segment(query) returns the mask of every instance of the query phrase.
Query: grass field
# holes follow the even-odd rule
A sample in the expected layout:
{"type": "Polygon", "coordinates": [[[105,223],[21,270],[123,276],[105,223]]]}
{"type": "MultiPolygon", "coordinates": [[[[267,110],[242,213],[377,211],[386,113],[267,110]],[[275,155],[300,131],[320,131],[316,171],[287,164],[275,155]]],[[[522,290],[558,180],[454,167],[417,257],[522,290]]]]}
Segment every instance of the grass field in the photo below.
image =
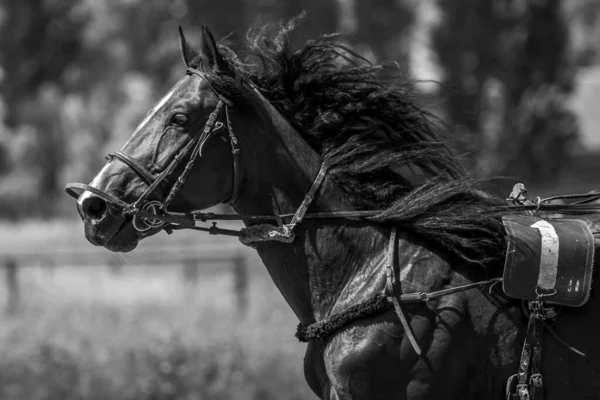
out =
{"type": "MultiPolygon", "coordinates": [[[[125,267],[115,271],[105,266],[65,267],[28,266],[20,269],[22,303],[17,315],[4,315],[0,327],[0,400],[127,399],[315,399],[302,376],[302,360],[305,347],[293,337],[297,321],[256,257],[252,257],[249,267],[249,286],[246,313],[241,313],[233,289],[233,279],[229,269],[219,265],[201,265],[197,281],[184,280],[181,265],[141,266],[126,265],[135,255],[120,258],[125,267]]],[[[0,227],[0,243],[4,254],[20,247],[20,251],[63,243],[87,245],[80,237],[80,226],[69,223],[31,224],[0,227]]],[[[194,235],[176,240],[203,241],[207,236],[194,235]]],[[[172,239],[163,235],[149,245],[172,239]]],[[[1,296],[0,310],[5,308],[5,296],[1,296]]]]}

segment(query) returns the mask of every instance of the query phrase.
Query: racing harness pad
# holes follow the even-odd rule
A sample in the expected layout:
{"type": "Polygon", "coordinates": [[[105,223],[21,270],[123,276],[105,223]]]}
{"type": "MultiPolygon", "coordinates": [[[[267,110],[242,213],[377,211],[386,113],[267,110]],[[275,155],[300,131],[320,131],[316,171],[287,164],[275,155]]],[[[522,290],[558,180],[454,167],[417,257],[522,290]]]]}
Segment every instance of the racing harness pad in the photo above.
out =
{"type": "Polygon", "coordinates": [[[584,221],[572,219],[546,219],[535,216],[510,215],[502,217],[507,234],[507,251],[503,279],[503,291],[510,297],[531,301],[537,300],[560,305],[575,307],[584,305],[589,299],[592,277],[595,245],[592,233],[584,221]]]}

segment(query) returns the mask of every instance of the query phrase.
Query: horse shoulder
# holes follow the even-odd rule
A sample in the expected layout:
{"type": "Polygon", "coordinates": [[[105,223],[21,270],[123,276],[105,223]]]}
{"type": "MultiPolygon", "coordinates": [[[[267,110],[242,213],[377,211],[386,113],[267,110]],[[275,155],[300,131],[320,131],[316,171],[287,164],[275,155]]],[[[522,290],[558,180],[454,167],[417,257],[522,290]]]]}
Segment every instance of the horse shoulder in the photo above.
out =
{"type": "MultiPolygon", "coordinates": [[[[415,335],[424,353],[421,357],[416,354],[406,337],[393,308],[385,313],[356,321],[332,337],[326,344],[323,355],[328,376],[339,398],[366,399],[408,398],[412,399],[451,398],[458,394],[468,378],[469,363],[473,358],[473,330],[468,315],[468,306],[464,294],[456,293],[429,303],[420,303],[403,306],[415,335]]],[[[434,291],[452,284],[456,274],[443,259],[420,245],[405,238],[401,238],[398,245],[398,266],[403,291],[434,291]]]]}

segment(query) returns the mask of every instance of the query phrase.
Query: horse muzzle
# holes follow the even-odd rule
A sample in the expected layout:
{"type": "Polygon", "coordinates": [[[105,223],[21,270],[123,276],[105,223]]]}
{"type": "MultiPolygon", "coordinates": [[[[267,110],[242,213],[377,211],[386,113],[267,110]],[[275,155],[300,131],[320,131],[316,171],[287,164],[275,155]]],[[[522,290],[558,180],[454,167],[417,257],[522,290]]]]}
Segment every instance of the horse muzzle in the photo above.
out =
{"type": "Polygon", "coordinates": [[[135,231],[128,221],[128,217],[123,213],[120,207],[114,205],[102,198],[88,191],[84,191],[77,199],[77,209],[84,223],[84,231],[86,239],[92,244],[98,246],[102,246],[112,251],[128,252],[137,246],[138,239],[135,231]]]}

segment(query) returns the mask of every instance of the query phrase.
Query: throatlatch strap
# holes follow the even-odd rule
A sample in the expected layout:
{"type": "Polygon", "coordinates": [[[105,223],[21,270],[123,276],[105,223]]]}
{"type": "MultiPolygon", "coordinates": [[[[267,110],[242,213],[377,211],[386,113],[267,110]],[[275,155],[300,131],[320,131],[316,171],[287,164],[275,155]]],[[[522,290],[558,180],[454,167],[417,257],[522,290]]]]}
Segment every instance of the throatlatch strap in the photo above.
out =
{"type": "Polygon", "coordinates": [[[396,280],[395,278],[394,267],[395,261],[396,235],[397,229],[393,226],[388,247],[388,260],[386,268],[387,281],[386,286],[389,298],[392,302],[395,310],[403,327],[406,336],[413,348],[416,354],[420,356],[422,352],[409,323],[405,316],[405,315],[398,300],[394,285],[396,280]]]}

